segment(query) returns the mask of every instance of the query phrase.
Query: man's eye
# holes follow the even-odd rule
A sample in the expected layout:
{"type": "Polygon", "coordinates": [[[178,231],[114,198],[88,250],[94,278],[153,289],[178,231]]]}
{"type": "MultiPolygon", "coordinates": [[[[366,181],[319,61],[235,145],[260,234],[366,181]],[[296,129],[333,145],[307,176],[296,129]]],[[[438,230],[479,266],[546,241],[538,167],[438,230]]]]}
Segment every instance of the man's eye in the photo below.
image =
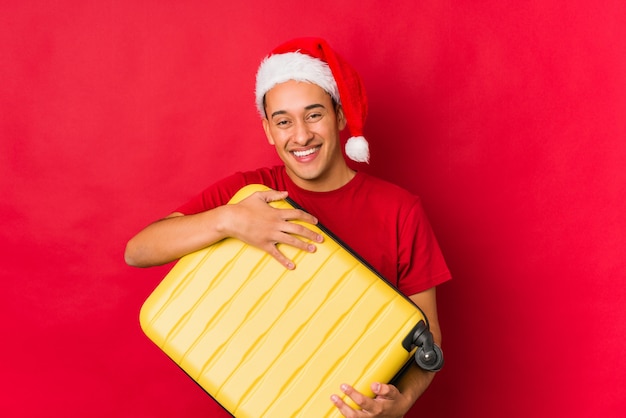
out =
{"type": "Polygon", "coordinates": [[[312,114],[311,114],[306,118],[310,121],[314,121],[319,120],[322,116],[322,114],[320,113],[314,113],[312,114]]]}
{"type": "Polygon", "coordinates": [[[276,125],[280,127],[284,127],[288,125],[289,121],[287,120],[280,120],[276,122],[276,125]]]}

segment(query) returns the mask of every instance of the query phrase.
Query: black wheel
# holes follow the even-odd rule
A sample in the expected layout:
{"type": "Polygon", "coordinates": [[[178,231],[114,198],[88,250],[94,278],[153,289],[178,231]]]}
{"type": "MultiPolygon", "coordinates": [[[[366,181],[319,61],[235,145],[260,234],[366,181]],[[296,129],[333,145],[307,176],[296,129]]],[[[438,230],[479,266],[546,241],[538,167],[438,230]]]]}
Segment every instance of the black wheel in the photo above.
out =
{"type": "Polygon", "coordinates": [[[438,371],[442,368],[444,360],[443,359],[443,353],[439,346],[433,344],[432,350],[426,350],[422,347],[418,348],[415,354],[415,359],[418,366],[424,370],[429,371],[438,371]]]}

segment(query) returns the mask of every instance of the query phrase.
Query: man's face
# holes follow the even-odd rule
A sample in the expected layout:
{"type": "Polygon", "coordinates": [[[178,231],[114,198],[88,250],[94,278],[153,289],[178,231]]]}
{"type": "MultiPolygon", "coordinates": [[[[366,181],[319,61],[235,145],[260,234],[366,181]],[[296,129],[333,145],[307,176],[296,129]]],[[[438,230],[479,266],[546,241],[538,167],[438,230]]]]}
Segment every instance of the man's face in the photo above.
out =
{"type": "Polygon", "coordinates": [[[275,147],[279,156],[285,165],[289,176],[298,186],[310,190],[319,191],[334,190],[347,182],[346,176],[349,170],[342,155],[339,133],[345,126],[346,122],[341,109],[336,109],[329,94],[317,85],[304,82],[289,81],[277,85],[268,91],[265,97],[265,107],[267,118],[262,122],[269,143],[275,147]]]}

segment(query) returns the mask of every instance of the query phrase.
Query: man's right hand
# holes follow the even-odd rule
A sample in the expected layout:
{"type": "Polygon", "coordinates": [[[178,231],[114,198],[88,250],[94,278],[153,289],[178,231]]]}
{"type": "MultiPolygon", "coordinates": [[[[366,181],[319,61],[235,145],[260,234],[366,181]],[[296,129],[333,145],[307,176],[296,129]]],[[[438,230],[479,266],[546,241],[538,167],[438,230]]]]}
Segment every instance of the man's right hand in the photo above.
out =
{"type": "Polygon", "coordinates": [[[224,234],[236,238],[248,244],[263,250],[273,257],[288,269],[295,269],[295,263],[289,259],[277,248],[277,244],[285,244],[309,252],[315,252],[316,246],[311,241],[319,243],[323,241],[323,236],[301,224],[292,221],[298,221],[314,225],[319,221],[315,217],[302,210],[291,208],[287,209],[275,208],[268,203],[285,199],[288,195],[286,191],[267,190],[254,193],[238,203],[229,205],[229,215],[227,220],[224,224],[224,234]]]}

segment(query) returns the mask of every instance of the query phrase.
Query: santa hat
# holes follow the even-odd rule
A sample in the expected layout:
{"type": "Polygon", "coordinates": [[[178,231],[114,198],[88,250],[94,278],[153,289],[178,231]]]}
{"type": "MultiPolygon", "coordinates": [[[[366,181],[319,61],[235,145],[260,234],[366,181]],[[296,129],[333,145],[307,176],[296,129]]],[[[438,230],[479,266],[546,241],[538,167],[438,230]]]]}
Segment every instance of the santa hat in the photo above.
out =
{"type": "Polygon", "coordinates": [[[351,136],[345,144],[346,155],[351,159],[358,162],[369,162],[369,149],[367,141],[363,136],[363,128],[367,113],[367,98],[362,80],[358,74],[343,58],[333,51],[325,40],[318,38],[299,38],[287,42],[277,47],[262,62],[258,70],[256,80],[256,105],[261,116],[265,119],[264,98],[266,93],[276,85],[291,80],[307,82],[316,84],[330,94],[334,101],[342,106],[343,110],[351,136]]]}

